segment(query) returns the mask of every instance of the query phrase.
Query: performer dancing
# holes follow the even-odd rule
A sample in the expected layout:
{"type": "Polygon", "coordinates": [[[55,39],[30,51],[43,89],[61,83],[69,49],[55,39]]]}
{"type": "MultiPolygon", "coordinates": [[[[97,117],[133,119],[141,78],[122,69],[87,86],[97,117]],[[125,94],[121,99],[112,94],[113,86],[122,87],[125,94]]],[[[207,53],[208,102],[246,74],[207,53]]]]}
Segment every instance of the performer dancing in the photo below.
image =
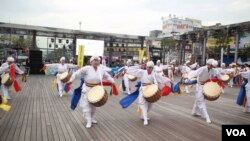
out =
{"type": "Polygon", "coordinates": [[[206,122],[208,123],[212,123],[211,122],[210,118],[208,114],[206,105],[203,93],[203,86],[208,79],[211,78],[212,75],[216,75],[218,77],[216,78],[221,78],[221,76],[218,70],[214,69],[218,64],[218,62],[216,60],[212,59],[208,59],[207,61],[207,65],[199,68],[195,71],[191,73],[189,73],[188,78],[189,79],[196,77],[197,79],[196,96],[195,101],[192,112],[192,115],[200,115],[199,113],[200,111],[205,118],[206,118],[206,122]]]}
{"type": "Polygon", "coordinates": [[[50,64],[46,64],[45,66],[49,68],[52,68],[57,69],[57,73],[58,72],[56,76],[57,78],[57,82],[58,86],[59,96],[62,97],[64,93],[67,93],[65,92],[64,91],[64,87],[66,83],[63,83],[60,78],[60,74],[65,73],[63,72],[68,72],[70,68],[71,69],[76,69],[77,67],[77,65],[71,64],[66,64],[65,61],[65,57],[61,57],[60,59],[60,63],[50,64]]]}
{"type": "MultiPolygon", "coordinates": [[[[10,73],[10,71],[11,71],[9,66],[13,65],[14,67],[15,72],[19,74],[22,74],[24,78],[25,74],[14,62],[15,62],[15,61],[13,57],[8,57],[6,62],[2,64],[1,68],[2,66],[4,69],[4,73],[3,72],[1,77],[3,80],[3,77],[5,73],[10,73]]],[[[2,85],[3,96],[7,98],[7,99],[11,99],[10,94],[9,96],[10,92],[10,86],[8,86],[2,85]]]]}
{"type": "Polygon", "coordinates": [[[129,80],[127,74],[126,76],[126,72],[131,65],[132,65],[132,62],[129,58],[126,63],[127,64],[124,68],[123,73],[122,83],[123,91],[125,91],[126,94],[130,94],[131,92],[130,93],[131,88],[129,80]]]}
{"type": "Polygon", "coordinates": [[[163,68],[161,64],[161,61],[159,60],[157,60],[156,65],[154,67],[154,71],[159,75],[163,75],[163,68]]]}
{"type": "Polygon", "coordinates": [[[140,69],[137,67],[130,67],[127,71],[127,73],[136,76],[141,81],[141,85],[139,91],[139,98],[138,103],[140,110],[141,108],[142,113],[142,117],[144,121],[144,125],[148,125],[148,113],[152,106],[152,104],[146,101],[142,94],[145,89],[147,85],[155,84],[157,85],[161,83],[168,83],[171,81],[165,77],[159,76],[161,75],[156,75],[154,71],[153,72],[154,64],[152,61],[148,61],[146,65],[146,70],[140,69]]]}
{"type": "Polygon", "coordinates": [[[100,63],[100,58],[97,56],[92,56],[90,59],[90,66],[87,66],[83,67],[75,72],[71,77],[68,83],[72,83],[75,79],[77,77],[83,77],[85,82],[83,83],[82,88],[82,93],[80,102],[80,106],[83,108],[83,112],[87,121],[86,128],[90,128],[92,127],[92,123],[97,123],[97,122],[94,118],[95,110],[96,112],[96,107],[92,105],[92,104],[88,102],[87,95],[88,91],[93,87],[101,84],[102,80],[105,79],[113,83],[114,83],[114,79],[99,65],[100,63]]]}
{"type": "Polygon", "coordinates": [[[245,86],[246,94],[246,99],[247,99],[245,107],[243,111],[246,112],[250,112],[250,70],[248,70],[244,72],[239,72],[240,75],[244,78],[248,80],[248,82],[245,86]]]}
{"type": "MultiPolygon", "coordinates": [[[[188,66],[190,62],[191,61],[186,61],[186,62],[182,67],[181,71],[182,73],[182,77],[184,78],[188,75],[191,70],[188,66]]],[[[188,86],[187,85],[184,87],[184,91],[188,94],[189,92],[190,94],[188,86]]],[[[185,79],[185,81],[186,81],[186,80],[185,79]]]]}

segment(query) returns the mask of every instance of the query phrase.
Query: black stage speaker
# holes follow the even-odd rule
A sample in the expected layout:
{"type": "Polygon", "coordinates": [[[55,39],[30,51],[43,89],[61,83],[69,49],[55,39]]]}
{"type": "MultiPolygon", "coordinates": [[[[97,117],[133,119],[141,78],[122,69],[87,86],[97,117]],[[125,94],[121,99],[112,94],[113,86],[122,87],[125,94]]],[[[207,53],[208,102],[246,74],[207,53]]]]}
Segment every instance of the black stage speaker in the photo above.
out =
{"type": "Polygon", "coordinates": [[[29,60],[30,58],[29,64],[30,70],[30,74],[42,74],[45,72],[41,71],[41,70],[43,66],[42,55],[42,51],[36,50],[30,50],[29,55],[29,60]]]}

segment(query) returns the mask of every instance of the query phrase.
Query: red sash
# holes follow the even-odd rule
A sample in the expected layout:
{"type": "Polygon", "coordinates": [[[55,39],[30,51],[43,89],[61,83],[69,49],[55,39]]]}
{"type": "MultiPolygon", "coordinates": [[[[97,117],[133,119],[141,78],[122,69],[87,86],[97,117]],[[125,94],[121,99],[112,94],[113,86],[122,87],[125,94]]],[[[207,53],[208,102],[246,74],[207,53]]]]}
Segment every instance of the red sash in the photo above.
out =
{"type": "Polygon", "coordinates": [[[14,65],[10,65],[10,76],[13,80],[13,84],[12,87],[14,91],[14,92],[18,92],[21,91],[22,88],[21,87],[17,81],[16,78],[15,66],[14,65]]]}

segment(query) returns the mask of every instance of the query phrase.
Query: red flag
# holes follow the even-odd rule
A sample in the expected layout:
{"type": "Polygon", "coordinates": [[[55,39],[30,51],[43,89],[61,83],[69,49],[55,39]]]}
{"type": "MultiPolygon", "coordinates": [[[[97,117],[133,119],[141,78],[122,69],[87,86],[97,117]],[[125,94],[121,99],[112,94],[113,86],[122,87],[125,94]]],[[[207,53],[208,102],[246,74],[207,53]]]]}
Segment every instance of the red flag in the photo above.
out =
{"type": "Polygon", "coordinates": [[[22,88],[21,87],[18,83],[16,79],[15,67],[13,63],[11,66],[10,64],[10,76],[13,80],[14,81],[12,85],[15,92],[17,92],[21,91],[22,88]]]}
{"type": "Polygon", "coordinates": [[[13,86],[15,92],[18,92],[22,90],[21,86],[20,86],[16,80],[15,79],[12,86],[13,86]]]}

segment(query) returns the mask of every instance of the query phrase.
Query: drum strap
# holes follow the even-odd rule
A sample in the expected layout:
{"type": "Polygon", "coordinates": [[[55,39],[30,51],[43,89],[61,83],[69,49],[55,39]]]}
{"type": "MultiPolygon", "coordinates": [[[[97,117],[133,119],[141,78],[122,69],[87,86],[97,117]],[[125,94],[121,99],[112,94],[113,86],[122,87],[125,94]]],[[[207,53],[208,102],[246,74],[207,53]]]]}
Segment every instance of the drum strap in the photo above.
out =
{"type": "Polygon", "coordinates": [[[151,83],[142,83],[142,87],[143,86],[151,85],[151,83]]]}
{"type": "Polygon", "coordinates": [[[96,84],[85,82],[85,85],[89,87],[93,87],[101,84],[102,83],[94,83],[96,84]]]}
{"type": "Polygon", "coordinates": [[[98,66],[98,70],[97,70],[99,75],[101,86],[103,86],[101,73],[99,69],[101,68],[99,67],[98,66]]]}
{"type": "Polygon", "coordinates": [[[155,73],[153,71],[152,74],[153,72],[152,76],[153,74],[154,84],[156,84],[158,85],[155,75],[155,73]]]}

